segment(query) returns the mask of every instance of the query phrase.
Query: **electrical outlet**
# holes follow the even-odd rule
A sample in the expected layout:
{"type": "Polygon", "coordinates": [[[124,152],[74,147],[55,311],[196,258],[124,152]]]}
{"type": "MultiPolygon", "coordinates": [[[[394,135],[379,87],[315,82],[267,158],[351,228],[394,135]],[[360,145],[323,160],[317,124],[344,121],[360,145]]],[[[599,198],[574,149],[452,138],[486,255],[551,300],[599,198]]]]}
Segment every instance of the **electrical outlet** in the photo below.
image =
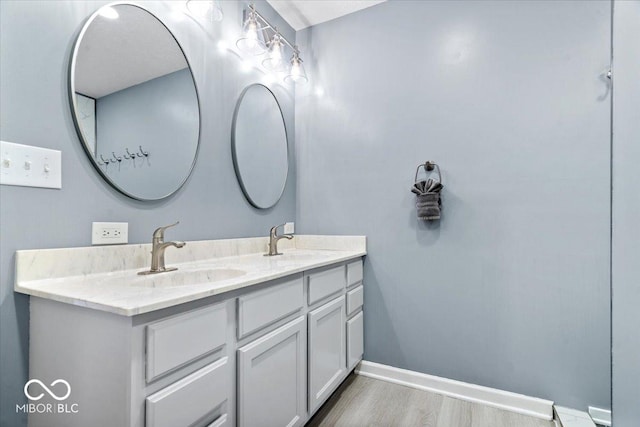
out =
{"type": "Polygon", "coordinates": [[[285,223],[283,232],[286,234],[294,234],[295,232],[295,223],[293,222],[289,222],[285,223]]]}
{"type": "Polygon", "coordinates": [[[92,245],[128,244],[128,223],[104,222],[92,222],[92,245]]]}

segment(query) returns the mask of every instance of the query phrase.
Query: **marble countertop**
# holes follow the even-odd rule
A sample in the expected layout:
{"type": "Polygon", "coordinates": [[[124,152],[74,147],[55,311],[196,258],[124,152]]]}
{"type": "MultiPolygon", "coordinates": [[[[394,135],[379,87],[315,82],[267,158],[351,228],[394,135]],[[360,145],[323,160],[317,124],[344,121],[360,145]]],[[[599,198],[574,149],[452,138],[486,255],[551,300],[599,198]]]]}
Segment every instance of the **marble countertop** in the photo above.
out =
{"type": "Polygon", "coordinates": [[[282,256],[264,257],[267,238],[254,238],[187,242],[188,250],[168,248],[166,255],[167,267],[178,267],[177,271],[142,276],[137,273],[148,268],[150,261],[150,245],[128,245],[113,247],[99,247],[21,251],[16,252],[16,280],[14,288],[16,292],[127,316],[132,316],[231,291],[308,270],[360,257],[366,255],[366,238],[362,236],[297,236],[290,242],[280,241],[282,256]]]}

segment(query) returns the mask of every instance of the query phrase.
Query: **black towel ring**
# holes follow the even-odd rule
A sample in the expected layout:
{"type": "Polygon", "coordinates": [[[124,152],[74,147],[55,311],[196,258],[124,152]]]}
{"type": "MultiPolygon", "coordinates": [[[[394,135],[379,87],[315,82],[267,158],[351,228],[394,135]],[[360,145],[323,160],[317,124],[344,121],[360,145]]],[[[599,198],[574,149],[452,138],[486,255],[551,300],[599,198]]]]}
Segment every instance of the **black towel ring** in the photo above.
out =
{"type": "Polygon", "coordinates": [[[418,182],[417,177],[418,179],[418,175],[420,168],[424,168],[426,172],[429,172],[434,170],[434,166],[437,171],[438,177],[438,181],[442,184],[441,172],[439,167],[436,163],[431,161],[428,161],[423,164],[418,165],[415,176],[414,181],[414,182],[418,182]]]}

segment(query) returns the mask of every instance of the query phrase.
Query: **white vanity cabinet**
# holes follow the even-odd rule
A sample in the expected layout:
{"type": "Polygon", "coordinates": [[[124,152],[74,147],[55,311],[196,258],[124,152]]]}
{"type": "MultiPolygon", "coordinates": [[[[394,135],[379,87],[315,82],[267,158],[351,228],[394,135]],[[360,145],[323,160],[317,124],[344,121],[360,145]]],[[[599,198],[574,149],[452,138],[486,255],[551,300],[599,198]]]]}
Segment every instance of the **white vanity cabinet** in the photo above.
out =
{"type": "Polygon", "coordinates": [[[362,259],[358,258],[329,265],[147,313],[128,316],[32,296],[30,326],[30,378],[37,378],[47,385],[59,378],[69,382],[71,393],[65,404],[77,404],[75,413],[29,413],[29,427],[85,426],[100,427],[224,427],[303,426],[363,358],[363,300],[362,259]]]}
{"type": "MultiPolygon", "coordinates": [[[[198,301],[136,316],[129,317],[45,299],[32,297],[30,301],[30,378],[37,378],[47,385],[59,378],[69,382],[70,395],[64,402],[66,411],[74,405],[77,412],[29,413],[29,427],[70,427],[77,426],[108,427],[118,426],[145,427],[202,427],[228,420],[235,424],[235,376],[234,331],[235,305],[233,300],[198,301]]],[[[53,401],[54,409],[58,402],[53,401]]]]}

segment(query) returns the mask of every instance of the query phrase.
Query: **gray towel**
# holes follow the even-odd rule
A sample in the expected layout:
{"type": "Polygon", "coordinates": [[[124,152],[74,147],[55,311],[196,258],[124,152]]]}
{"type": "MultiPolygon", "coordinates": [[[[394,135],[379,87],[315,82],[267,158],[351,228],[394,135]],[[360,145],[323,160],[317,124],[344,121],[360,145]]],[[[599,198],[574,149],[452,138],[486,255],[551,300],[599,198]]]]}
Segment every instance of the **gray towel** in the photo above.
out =
{"type": "Polygon", "coordinates": [[[418,218],[424,220],[435,220],[440,219],[441,203],[440,192],[444,186],[440,182],[429,179],[428,180],[416,182],[412,188],[411,191],[416,194],[417,203],[416,204],[418,218]]]}

